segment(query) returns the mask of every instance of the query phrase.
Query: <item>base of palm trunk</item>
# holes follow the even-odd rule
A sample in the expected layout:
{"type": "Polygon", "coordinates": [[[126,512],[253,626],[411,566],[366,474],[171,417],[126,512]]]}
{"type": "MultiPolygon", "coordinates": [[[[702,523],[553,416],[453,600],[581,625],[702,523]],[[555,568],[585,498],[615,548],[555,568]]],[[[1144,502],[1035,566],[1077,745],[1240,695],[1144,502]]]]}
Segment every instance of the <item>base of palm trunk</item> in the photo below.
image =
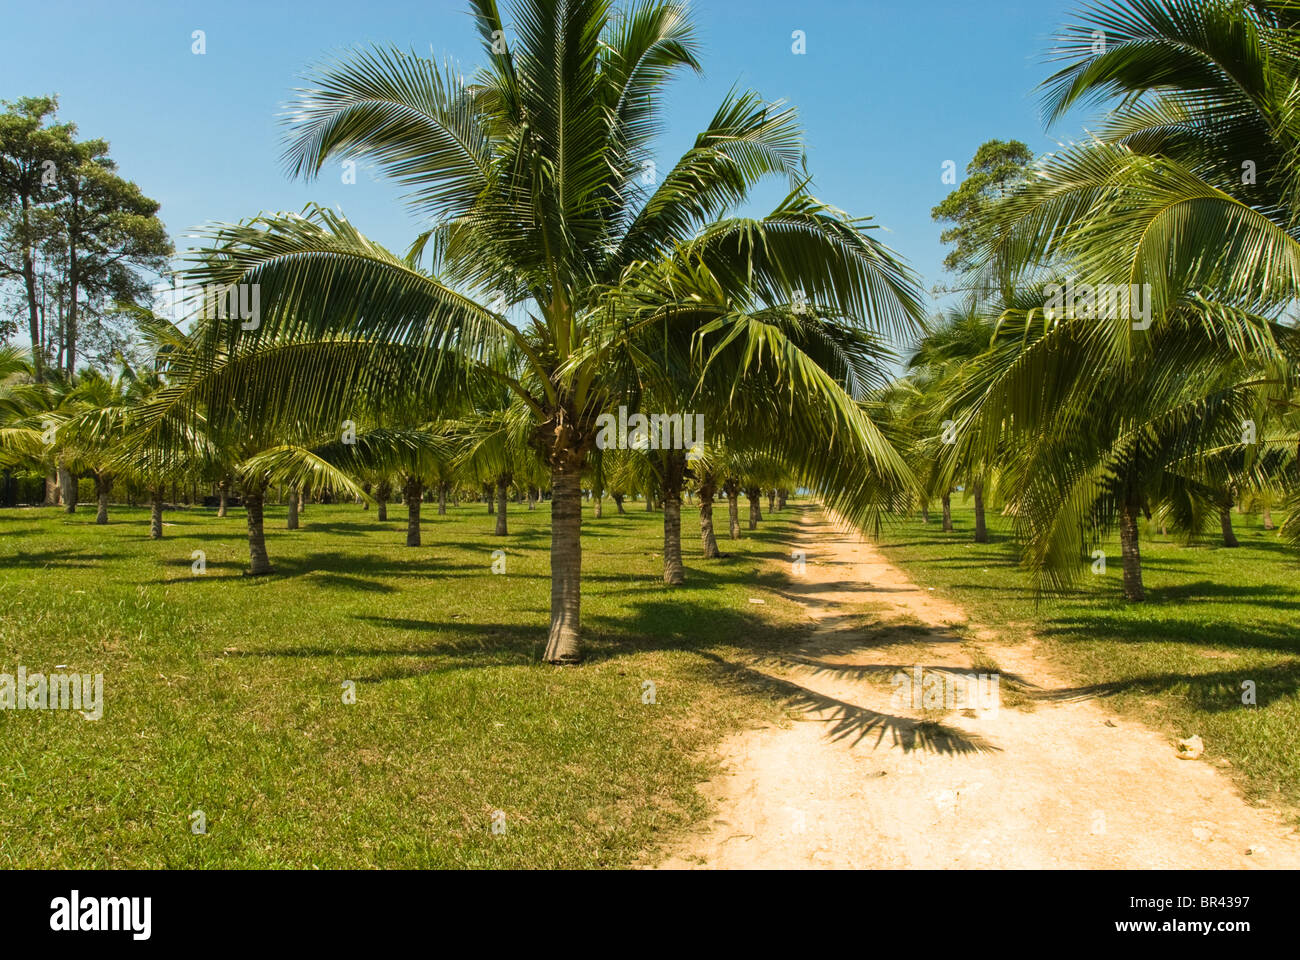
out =
{"type": "Polygon", "coordinates": [[[699,505],[702,553],[706,559],[717,559],[721,557],[713,524],[713,501],[711,492],[702,491],[699,505]]]}
{"type": "Polygon", "coordinates": [[[1220,508],[1221,531],[1224,548],[1235,548],[1239,547],[1239,542],[1235,535],[1233,528],[1230,509],[1228,508],[1220,508]]]}
{"type": "Polygon", "coordinates": [[[1142,602],[1146,598],[1142,578],[1138,522],[1138,505],[1128,504],[1121,507],[1120,516],[1120,532],[1123,579],[1123,589],[1126,600],[1130,602],[1142,602]]]}
{"type": "Polygon", "coordinates": [[[664,565],[663,580],[666,586],[682,586],[685,582],[685,575],[682,557],[680,532],[681,528],[681,520],[680,516],[681,506],[680,500],[666,499],[664,506],[664,565]]]}
{"type": "Polygon", "coordinates": [[[577,664],[581,659],[580,632],[581,584],[581,532],[582,504],[580,484],[582,464],[573,457],[564,457],[559,464],[552,467],[552,499],[550,624],[547,644],[543,657],[544,662],[560,665],[577,664]]]}
{"type": "Polygon", "coordinates": [[[244,497],[246,513],[250,559],[250,566],[246,572],[246,576],[262,576],[273,572],[265,546],[264,527],[264,500],[262,494],[248,494],[244,497]]]}

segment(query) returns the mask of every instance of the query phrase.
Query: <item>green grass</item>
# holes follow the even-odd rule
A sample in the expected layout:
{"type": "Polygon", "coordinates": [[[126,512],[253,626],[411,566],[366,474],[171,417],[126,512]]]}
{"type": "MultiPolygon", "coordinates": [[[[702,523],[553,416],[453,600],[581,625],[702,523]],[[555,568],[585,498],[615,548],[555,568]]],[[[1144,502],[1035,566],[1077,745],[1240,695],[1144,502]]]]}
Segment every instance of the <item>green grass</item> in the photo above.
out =
{"type": "Polygon", "coordinates": [[[632,863],[706,811],[695,787],[710,771],[709,748],[730,731],[781,714],[773,696],[724,667],[723,658],[775,651],[798,640],[799,608],[777,595],[797,508],[792,507],[737,544],[722,541],[729,560],[702,562],[693,508],[683,510],[688,586],[672,592],[661,585],[662,516],[633,503],[621,518],[607,500],[604,519],[584,521],[584,623],[589,659],[576,669],[541,665],[549,597],[549,512],[510,505],[511,536],[495,539],[484,505],[456,506],[442,519],[426,504],[423,547],[404,546],[405,511],[394,507],[385,525],[357,506],[310,506],[299,531],[286,531],[283,506],[267,513],[268,546],[277,573],[261,580],[240,575],[248,560],[242,510],[220,520],[208,509],[167,511],[164,540],[147,540],[147,509],[113,508],[108,527],[93,526],[93,507],[68,516],[53,509],[0,510],[0,672],[68,670],[104,674],[104,717],[92,722],[73,712],[0,711],[0,864],[10,867],[605,867],[632,863]],[[189,817],[199,809],[207,818],[207,835],[192,834],[189,817]],[[506,549],[506,573],[491,573],[493,549],[506,549]],[[191,553],[206,551],[207,574],[193,575],[191,553]],[[644,680],[656,683],[656,704],[642,704],[644,680]],[[505,812],[505,833],[490,830],[495,810],[505,812]],[[343,683],[356,684],[356,704],[343,703],[343,683]]]}
{"type": "Polygon", "coordinates": [[[1045,642],[1048,653],[1068,668],[1076,682],[1174,737],[1203,736],[1208,761],[1229,764],[1248,795],[1265,801],[1300,802],[1300,555],[1263,529],[1259,517],[1232,515],[1241,547],[1226,550],[1216,534],[1191,547],[1144,528],[1141,545],[1147,601],[1133,605],[1123,601],[1118,541],[1106,545],[1107,571],[1103,576],[1086,572],[1077,592],[1035,602],[1011,539],[1012,519],[989,512],[991,544],[973,544],[973,509],[954,505],[955,533],[943,534],[936,511],[929,524],[907,519],[886,530],[883,542],[886,555],[902,565],[916,581],[962,604],[973,619],[997,630],[1010,643],[1031,632],[1045,642]],[[1243,680],[1256,685],[1257,706],[1242,705],[1243,680]]]}

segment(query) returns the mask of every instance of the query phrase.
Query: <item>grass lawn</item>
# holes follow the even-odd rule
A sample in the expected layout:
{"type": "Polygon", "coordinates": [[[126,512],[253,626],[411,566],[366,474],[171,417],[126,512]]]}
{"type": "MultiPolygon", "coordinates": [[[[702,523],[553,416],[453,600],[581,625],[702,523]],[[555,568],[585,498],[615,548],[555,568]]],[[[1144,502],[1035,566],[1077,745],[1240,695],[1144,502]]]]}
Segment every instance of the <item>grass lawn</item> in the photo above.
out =
{"type": "Polygon", "coordinates": [[[991,544],[973,544],[973,509],[954,504],[955,533],[943,534],[936,510],[929,524],[907,519],[886,530],[883,541],[886,555],[903,566],[913,579],[962,604],[973,619],[992,627],[1014,643],[1029,631],[1046,642],[1048,652],[1072,672],[1075,680],[1176,738],[1199,734],[1206,742],[1206,760],[1228,764],[1250,797],[1300,804],[1300,554],[1263,529],[1258,516],[1232,516],[1241,547],[1222,549],[1216,533],[1199,545],[1189,546],[1145,528],[1141,545],[1147,601],[1128,605],[1122,598],[1119,541],[1106,545],[1107,573],[1086,576],[1075,594],[1035,602],[1010,535],[1013,519],[988,512],[991,544]],[[1243,680],[1255,683],[1257,706],[1242,705],[1243,680]]]}
{"type": "Polygon", "coordinates": [[[628,864],[704,811],[695,786],[709,773],[707,749],[729,731],[782,713],[772,696],[732,678],[718,658],[794,644],[803,618],[798,607],[769,590],[784,583],[794,505],[737,544],[721,541],[730,560],[700,561],[695,510],[683,509],[688,585],[671,593],[661,585],[662,516],[633,503],[622,517],[607,500],[604,519],[584,518],[584,625],[590,658],[576,669],[541,665],[549,597],[549,512],[510,505],[511,536],[496,539],[484,504],[453,507],[445,518],[425,504],[424,547],[405,547],[405,509],[394,506],[385,525],[357,506],[309,506],[300,531],[285,531],[285,507],[267,510],[268,547],[277,573],[259,580],[240,575],[248,560],[243,510],[218,520],[213,509],[168,510],[163,541],[147,540],[148,510],[115,507],[108,527],[93,526],[93,505],[68,516],[53,508],[0,511],[0,672],[65,670],[104,674],[104,716],[93,722],[72,711],[0,711],[0,865],[8,867],[604,867],[628,864]],[[191,573],[194,550],[206,551],[207,574],[191,573]],[[506,573],[492,573],[494,549],[506,550],[506,573]],[[206,835],[190,831],[194,810],[206,815],[206,835]],[[645,680],[655,683],[655,704],[642,703],[645,680]],[[343,703],[347,680],[355,682],[356,704],[343,703]],[[491,830],[495,810],[504,812],[504,834],[491,830]]]}

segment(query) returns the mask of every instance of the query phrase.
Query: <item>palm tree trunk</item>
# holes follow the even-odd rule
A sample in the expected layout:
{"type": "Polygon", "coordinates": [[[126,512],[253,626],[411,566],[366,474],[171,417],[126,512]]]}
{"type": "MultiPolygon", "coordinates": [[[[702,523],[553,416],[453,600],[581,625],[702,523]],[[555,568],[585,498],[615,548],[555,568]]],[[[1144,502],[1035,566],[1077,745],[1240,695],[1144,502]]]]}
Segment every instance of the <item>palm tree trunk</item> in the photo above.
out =
{"type": "Polygon", "coordinates": [[[922,500],[921,505],[921,515],[922,523],[928,523],[930,519],[928,507],[928,500],[922,500]]]}
{"type": "Polygon", "coordinates": [[[663,552],[664,568],[663,577],[665,585],[676,586],[684,584],[685,578],[681,542],[681,507],[685,468],[685,451],[668,451],[664,459],[663,497],[664,515],[663,529],[664,535],[664,547],[663,552]]]}
{"type": "Polygon", "coordinates": [[[52,473],[46,475],[45,482],[45,489],[44,506],[53,506],[58,505],[59,501],[58,488],[58,480],[57,473],[52,473]]]}
{"type": "Polygon", "coordinates": [[[492,515],[495,511],[493,488],[491,483],[486,483],[483,485],[484,497],[487,503],[487,514],[492,515]]]}
{"type": "Polygon", "coordinates": [[[536,510],[537,494],[537,489],[531,484],[526,485],[527,503],[527,509],[531,511],[536,510]]]}
{"type": "Polygon", "coordinates": [[[603,490],[594,491],[593,496],[594,503],[593,510],[593,514],[594,518],[599,519],[603,517],[603,490]]]}
{"type": "Polygon", "coordinates": [[[219,502],[217,517],[220,518],[226,518],[228,509],[229,479],[224,477],[217,483],[219,502]]]}
{"type": "Polygon", "coordinates": [[[740,539],[741,533],[739,517],[739,506],[738,499],[740,494],[739,483],[733,480],[729,480],[724,483],[724,491],[727,495],[729,523],[729,539],[736,540],[740,539]]]}
{"type": "Polygon", "coordinates": [[[654,498],[652,494],[648,493],[647,492],[645,500],[645,512],[651,512],[654,510],[654,498]]]}
{"type": "Polygon", "coordinates": [[[161,492],[154,491],[151,498],[150,532],[149,535],[150,539],[161,539],[163,534],[163,525],[162,521],[163,505],[161,492]]]}
{"type": "Polygon", "coordinates": [[[377,510],[377,520],[385,523],[388,519],[388,505],[391,498],[392,490],[392,485],[387,479],[377,484],[376,495],[378,503],[377,510]]]}
{"type": "Polygon", "coordinates": [[[775,504],[776,498],[776,491],[770,488],[767,494],[768,502],[768,508],[769,514],[775,513],[776,508],[775,504]]]}
{"type": "Polygon", "coordinates": [[[748,530],[756,530],[762,518],[761,513],[761,505],[760,501],[761,493],[760,489],[756,487],[746,488],[745,492],[749,505],[748,530]]]}
{"type": "Polygon", "coordinates": [[[941,500],[942,506],[942,530],[945,532],[952,532],[954,528],[952,523],[951,502],[951,497],[949,492],[945,492],[942,496],[941,500]]]}
{"type": "Polygon", "coordinates": [[[984,500],[983,495],[983,480],[975,480],[972,485],[973,489],[975,512],[975,530],[974,541],[978,543],[989,543],[989,538],[986,525],[984,500]]]}
{"type": "Polygon", "coordinates": [[[408,522],[406,542],[407,547],[421,547],[420,509],[423,487],[421,480],[415,477],[409,477],[405,483],[404,494],[408,512],[408,522]]]}
{"type": "Polygon", "coordinates": [[[1145,597],[1142,579],[1138,526],[1139,504],[1132,500],[1123,502],[1120,518],[1120,530],[1123,576],[1123,587],[1125,598],[1132,602],[1143,601],[1145,597]]]}
{"type": "Polygon", "coordinates": [[[1230,506],[1221,505],[1219,509],[1219,515],[1224,548],[1235,548],[1239,547],[1239,542],[1235,535],[1233,528],[1230,506]]]}
{"type": "Polygon", "coordinates": [[[1270,506],[1266,503],[1263,507],[1262,519],[1263,523],[1263,530],[1270,531],[1275,529],[1270,506]]]}
{"type": "Polygon", "coordinates": [[[150,491],[151,503],[150,539],[161,539],[163,534],[162,524],[163,502],[163,487],[156,487],[150,491]]]}
{"type": "Polygon", "coordinates": [[[250,560],[249,576],[259,576],[272,572],[265,544],[264,529],[264,488],[250,488],[246,486],[243,491],[243,501],[246,512],[250,560]]]}
{"type": "Polygon", "coordinates": [[[576,663],[580,658],[581,558],[581,463],[579,457],[571,451],[560,449],[552,455],[551,510],[552,514],[550,626],[544,661],[557,664],[576,663]]]}
{"type": "Polygon", "coordinates": [[[59,465],[57,469],[61,496],[65,513],[71,514],[75,512],[78,500],[77,480],[66,467],[59,465]]]}
{"type": "Polygon", "coordinates": [[[666,586],[678,586],[684,584],[685,580],[681,546],[681,497],[667,492],[664,503],[664,567],[663,578],[666,586]]]}
{"type": "Polygon", "coordinates": [[[440,517],[446,515],[447,509],[447,498],[449,483],[445,481],[438,483],[438,508],[437,512],[440,517]]]}
{"type": "Polygon", "coordinates": [[[508,536],[507,520],[508,480],[504,477],[499,477],[496,485],[497,507],[495,536],[508,536]]]}
{"type": "Polygon", "coordinates": [[[97,511],[95,523],[100,526],[108,523],[108,515],[109,495],[112,484],[111,478],[97,473],[94,479],[97,498],[97,511]]]}
{"type": "Polygon", "coordinates": [[[295,530],[299,528],[299,512],[300,506],[299,491],[295,488],[291,488],[289,497],[287,523],[287,529],[291,530],[295,530]]]}
{"type": "Polygon", "coordinates": [[[783,511],[786,507],[788,495],[788,490],[781,488],[777,488],[777,511],[783,511]]]}
{"type": "Polygon", "coordinates": [[[721,555],[717,542],[713,524],[713,516],[714,496],[716,488],[713,477],[706,477],[699,486],[699,506],[701,537],[703,554],[706,559],[719,559],[721,555]]]}

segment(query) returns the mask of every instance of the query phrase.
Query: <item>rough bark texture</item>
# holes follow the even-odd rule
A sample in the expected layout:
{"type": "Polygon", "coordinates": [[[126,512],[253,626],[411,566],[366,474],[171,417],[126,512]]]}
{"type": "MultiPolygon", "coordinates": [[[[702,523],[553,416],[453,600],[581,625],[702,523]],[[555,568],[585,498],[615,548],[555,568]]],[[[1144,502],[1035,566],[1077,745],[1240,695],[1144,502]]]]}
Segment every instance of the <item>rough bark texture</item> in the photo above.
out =
{"type": "Polygon", "coordinates": [[[264,489],[244,489],[243,501],[246,512],[250,561],[249,575],[256,576],[267,574],[271,571],[264,535],[264,489]]]}
{"type": "Polygon", "coordinates": [[[58,478],[56,474],[47,474],[45,481],[45,489],[44,506],[56,506],[59,502],[58,478]]]}
{"type": "Polygon", "coordinates": [[[377,510],[377,519],[381,522],[386,522],[388,519],[388,505],[392,495],[392,484],[386,480],[377,485],[376,495],[378,503],[377,510]]]}
{"type": "Polygon", "coordinates": [[[1270,507],[1266,504],[1263,508],[1262,518],[1264,530],[1269,531],[1275,529],[1270,507]]]}
{"type": "Polygon", "coordinates": [[[699,504],[701,539],[703,554],[706,559],[715,559],[721,556],[717,542],[713,524],[713,510],[716,487],[715,481],[710,477],[706,477],[701,483],[699,490],[699,504]]]}
{"type": "Polygon", "coordinates": [[[663,494],[663,510],[664,514],[663,529],[664,539],[663,554],[664,566],[663,579],[667,586],[678,586],[684,584],[685,578],[681,544],[681,516],[682,490],[686,468],[684,451],[668,451],[664,461],[663,494]]]}
{"type": "Polygon", "coordinates": [[[928,502],[924,500],[921,505],[921,518],[923,523],[928,523],[930,518],[929,519],[928,502]]]}
{"type": "Polygon", "coordinates": [[[941,498],[942,508],[942,530],[945,532],[953,532],[953,528],[951,508],[951,498],[950,494],[945,492],[941,498]]]}
{"type": "Polygon", "coordinates": [[[622,515],[627,513],[624,507],[624,494],[620,493],[615,493],[611,495],[616,507],[616,513],[622,515]]]}
{"type": "Polygon", "coordinates": [[[217,517],[222,518],[227,516],[228,509],[229,489],[230,484],[228,478],[222,478],[218,484],[218,491],[219,503],[217,517]]]}
{"type": "Polygon", "coordinates": [[[594,505],[593,506],[593,517],[599,519],[603,517],[603,491],[598,491],[593,496],[594,505]]]}
{"type": "Polygon", "coordinates": [[[777,488],[777,510],[783,510],[786,508],[788,496],[788,490],[784,488],[777,488]]]}
{"type": "Polygon", "coordinates": [[[162,539],[163,488],[156,488],[150,491],[151,503],[150,539],[162,539]]]}
{"type": "Polygon", "coordinates": [[[112,485],[112,479],[106,476],[96,475],[95,482],[97,501],[97,511],[95,523],[99,525],[108,524],[108,516],[109,496],[112,485]]]}
{"type": "Polygon", "coordinates": [[[574,663],[580,659],[581,543],[580,535],[582,514],[581,491],[581,459],[569,451],[561,450],[552,455],[552,465],[551,614],[549,634],[544,660],[551,663],[574,663]]]}
{"type": "Polygon", "coordinates": [[[989,538],[986,525],[985,508],[983,493],[983,482],[977,480],[972,483],[975,512],[975,529],[974,540],[978,543],[989,543],[989,538]]]}
{"type": "Polygon", "coordinates": [[[749,503],[748,529],[752,531],[757,529],[758,525],[762,518],[761,511],[761,490],[756,487],[746,488],[745,493],[749,503]]]}
{"type": "Polygon", "coordinates": [[[291,489],[289,497],[287,521],[287,529],[291,530],[295,530],[299,528],[299,520],[300,498],[297,490],[291,489]]]}
{"type": "Polygon", "coordinates": [[[769,514],[775,512],[776,508],[775,504],[776,500],[776,490],[770,490],[767,492],[768,506],[769,514]]]}
{"type": "Polygon", "coordinates": [[[733,540],[740,539],[741,533],[739,514],[739,504],[738,500],[740,493],[739,482],[730,478],[724,484],[723,489],[727,496],[729,523],[729,538],[733,540]]]}
{"type": "Polygon", "coordinates": [[[404,488],[404,496],[408,513],[408,520],[406,545],[412,547],[421,547],[420,507],[423,490],[422,482],[417,478],[411,477],[406,480],[404,488]]]}
{"type": "Polygon", "coordinates": [[[58,471],[60,494],[65,513],[71,514],[75,512],[78,500],[77,480],[69,471],[60,464],[58,471]]]}
{"type": "Polygon", "coordinates": [[[507,517],[507,507],[509,487],[509,479],[502,477],[497,480],[496,488],[497,508],[496,521],[494,535],[499,536],[508,536],[507,517]]]}
{"type": "Polygon", "coordinates": [[[1144,600],[1145,594],[1142,579],[1138,526],[1140,507],[1136,501],[1126,501],[1122,506],[1120,518],[1120,534],[1122,558],[1124,596],[1127,600],[1135,602],[1144,600]]]}
{"type": "Polygon", "coordinates": [[[531,511],[536,509],[537,493],[536,489],[532,484],[528,484],[526,488],[527,502],[527,509],[531,511]]]}
{"type": "Polygon", "coordinates": [[[1231,515],[1231,510],[1229,506],[1220,506],[1219,513],[1223,543],[1224,547],[1229,548],[1235,548],[1239,547],[1239,542],[1234,533],[1231,515]]]}

